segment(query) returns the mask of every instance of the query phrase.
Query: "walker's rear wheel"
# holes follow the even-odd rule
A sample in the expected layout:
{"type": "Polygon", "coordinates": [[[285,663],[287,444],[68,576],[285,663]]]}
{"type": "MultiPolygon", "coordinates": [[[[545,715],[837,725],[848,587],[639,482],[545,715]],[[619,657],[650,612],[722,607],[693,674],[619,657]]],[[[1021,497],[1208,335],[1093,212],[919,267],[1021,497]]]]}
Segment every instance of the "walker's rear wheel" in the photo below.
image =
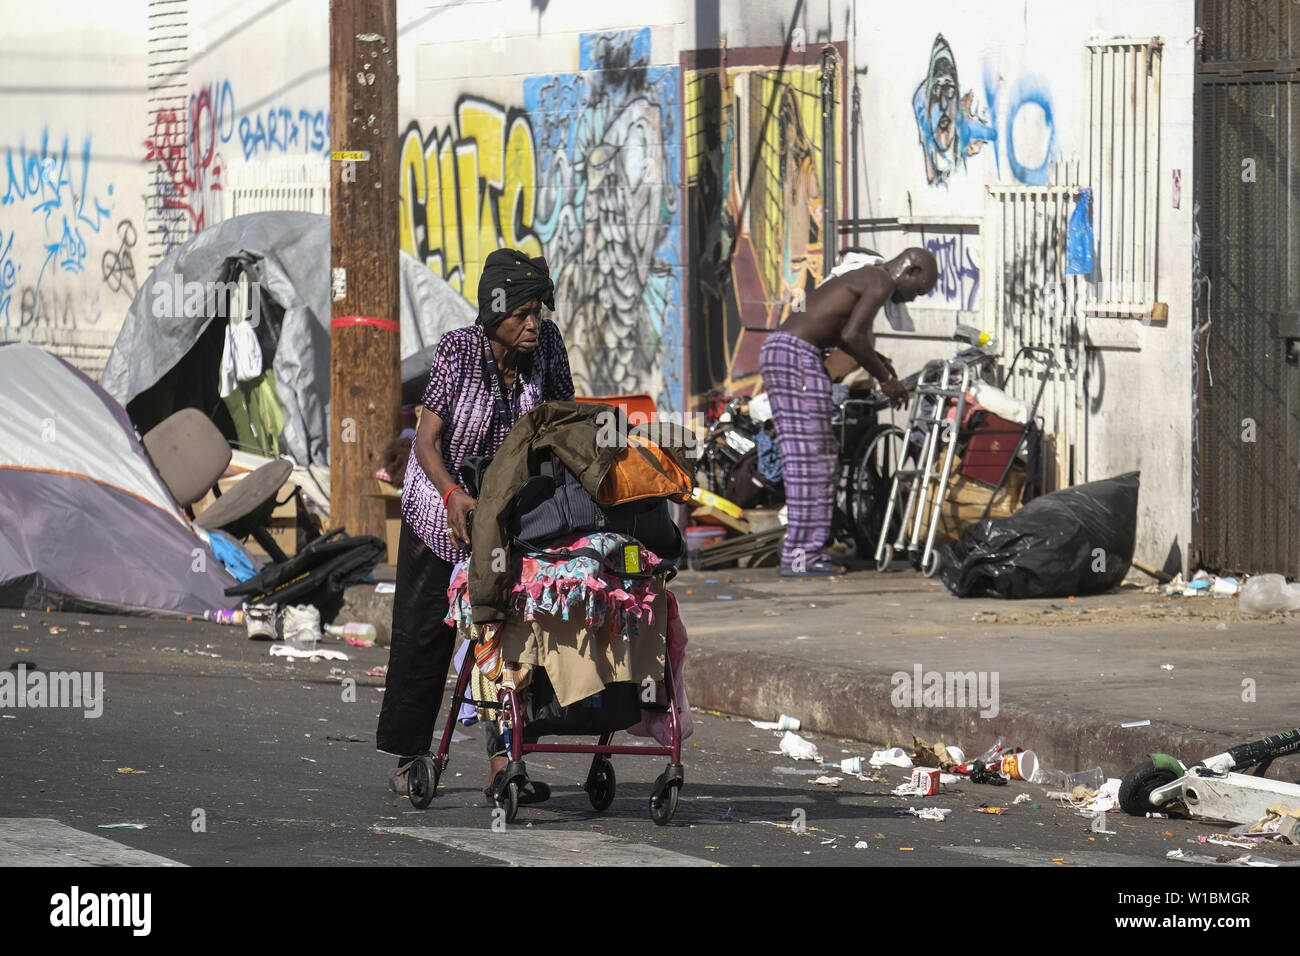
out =
{"type": "Polygon", "coordinates": [[[428,807],[436,793],[440,774],[434,758],[426,754],[415,759],[408,771],[407,780],[410,803],[416,809],[422,810],[428,807]]]}
{"type": "Polygon", "coordinates": [[[612,762],[607,759],[598,760],[595,770],[595,778],[592,788],[589,792],[589,797],[592,807],[598,812],[603,812],[611,805],[615,795],[616,787],[616,778],[612,762]]]}

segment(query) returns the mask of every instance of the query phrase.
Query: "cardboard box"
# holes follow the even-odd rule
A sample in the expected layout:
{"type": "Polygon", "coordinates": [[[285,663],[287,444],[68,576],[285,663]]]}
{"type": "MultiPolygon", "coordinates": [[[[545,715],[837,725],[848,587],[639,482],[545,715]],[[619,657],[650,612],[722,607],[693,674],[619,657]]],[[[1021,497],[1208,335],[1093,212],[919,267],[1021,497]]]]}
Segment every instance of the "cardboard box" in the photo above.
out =
{"type": "MultiPolygon", "coordinates": [[[[935,539],[935,545],[955,543],[967,526],[980,520],[985,506],[993,496],[993,486],[964,475],[954,466],[940,514],[940,520],[935,539]]],[[[989,518],[1006,517],[1019,508],[1025,482],[1025,470],[1023,462],[1017,461],[1013,465],[1003,489],[999,491],[989,511],[989,518]]],[[[932,497],[928,502],[922,524],[921,542],[926,539],[933,503],[932,497]]],[[[938,489],[935,482],[931,490],[938,489]]]]}

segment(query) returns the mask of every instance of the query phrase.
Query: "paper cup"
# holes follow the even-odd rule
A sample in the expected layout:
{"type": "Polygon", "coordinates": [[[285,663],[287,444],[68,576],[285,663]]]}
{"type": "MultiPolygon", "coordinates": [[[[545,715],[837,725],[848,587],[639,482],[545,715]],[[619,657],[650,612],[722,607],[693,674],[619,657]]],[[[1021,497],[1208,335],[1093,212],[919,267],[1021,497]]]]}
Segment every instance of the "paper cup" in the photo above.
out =
{"type": "Polygon", "coordinates": [[[1032,778],[1037,767],[1037,757],[1032,751],[1022,751],[1024,752],[1004,756],[1001,765],[1001,774],[1011,779],[1024,780],[1028,781],[1032,778]]]}
{"type": "Polygon", "coordinates": [[[843,760],[841,763],[841,770],[846,773],[857,774],[862,774],[862,757],[858,756],[843,760]]]}
{"type": "Polygon", "coordinates": [[[788,730],[793,731],[798,731],[801,727],[801,720],[786,715],[781,715],[778,722],[778,729],[784,731],[788,730]]]}

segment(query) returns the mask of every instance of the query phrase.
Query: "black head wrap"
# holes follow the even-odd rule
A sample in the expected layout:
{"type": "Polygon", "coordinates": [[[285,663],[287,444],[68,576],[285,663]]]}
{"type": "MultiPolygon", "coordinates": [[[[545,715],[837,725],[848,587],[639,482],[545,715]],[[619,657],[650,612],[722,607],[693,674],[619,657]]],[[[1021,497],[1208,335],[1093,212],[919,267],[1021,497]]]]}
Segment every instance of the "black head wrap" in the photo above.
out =
{"type": "Polygon", "coordinates": [[[477,322],[489,331],[527,301],[538,300],[549,309],[554,310],[554,286],[545,257],[530,258],[515,249],[498,249],[488,255],[478,285],[479,312],[477,322]]]}

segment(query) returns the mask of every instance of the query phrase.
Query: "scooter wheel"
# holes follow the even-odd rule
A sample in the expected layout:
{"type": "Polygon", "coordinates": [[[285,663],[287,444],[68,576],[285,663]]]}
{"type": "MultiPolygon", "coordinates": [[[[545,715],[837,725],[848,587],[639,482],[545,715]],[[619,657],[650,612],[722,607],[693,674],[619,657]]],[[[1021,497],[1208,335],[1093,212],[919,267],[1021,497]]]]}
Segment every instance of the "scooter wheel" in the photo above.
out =
{"type": "Polygon", "coordinates": [[[1177,777],[1174,773],[1168,770],[1156,768],[1152,760],[1148,760],[1131,770],[1122,780],[1118,795],[1120,807],[1128,814],[1141,817],[1160,808],[1151,805],[1149,797],[1152,791],[1174,781],[1177,777]]]}
{"type": "Polygon", "coordinates": [[[877,572],[884,572],[890,569],[893,563],[894,551],[893,545],[885,544],[881,557],[877,562],[877,572]]]}

